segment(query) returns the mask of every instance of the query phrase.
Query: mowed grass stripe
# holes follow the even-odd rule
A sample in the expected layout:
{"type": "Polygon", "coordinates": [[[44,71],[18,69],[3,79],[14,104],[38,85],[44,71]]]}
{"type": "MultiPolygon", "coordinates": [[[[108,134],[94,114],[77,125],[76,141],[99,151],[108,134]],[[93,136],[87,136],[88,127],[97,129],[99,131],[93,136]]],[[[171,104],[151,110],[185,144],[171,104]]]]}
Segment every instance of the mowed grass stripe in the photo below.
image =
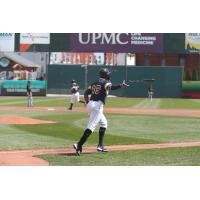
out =
{"type": "Polygon", "coordinates": [[[73,155],[69,156],[59,155],[47,155],[37,156],[43,159],[48,161],[52,166],[200,166],[200,147],[192,147],[190,148],[178,148],[158,149],[138,150],[110,152],[106,153],[94,153],[84,154],[81,156],[77,156],[73,155]]]}
{"type": "Polygon", "coordinates": [[[144,100],[138,104],[137,103],[134,107],[133,105],[133,108],[159,108],[160,102],[162,100],[158,99],[154,99],[151,101],[150,99],[146,99],[144,100]]]}
{"type": "MultiPolygon", "coordinates": [[[[130,141],[138,139],[142,141],[142,139],[153,141],[159,141],[160,143],[169,142],[193,141],[200,141],[200,119],[198,118],[177,117],[155,116],[138,116],[140,115],[135,116],[127,115],[128,116],[120,115],[116,115],[108,114],[107,117],[109,126],[107,130],[107,135],[114,135],[124,137],[128,137],[132,138],[130,141]]],[[[83,129],[84,129],[87,123],[87,118],[81,118],[83,119],[78,119],[73,122],[74,125],[83,129]]]]}
{"type": "MultiPolygon", "coordinates": [[[[106,102],[106,107],[133,108],[151,108],[178,109],[176,108],[181,109],[181,108],[186,109],[200,109],[200,100],[188,99],[158,99],[154,99],[153,97],[153,101],[148,100],[150,99],[138,98],[127,98],[117,97],[111,98],[109,96],[106,102]]],[[[55,107],[62,106],[68,107],[69,103],[69,97],[33,97],[34,105],[34,106],[49,107],[55,107]]],[[[26,97],[0,97],[0,106],[25,106],[27,103],[26,97]]],[[[81,104],[76,103],[78,104],[74,105],[78,107],[84,106],[81,104]]]]}
{"type": "Polygon", "coordinates": [[[57,137],[52,137],[47,134],[42,135],[38,135],[38,134],[28,130],[19,129],[14,126],[8,125],[0,125],[0,131],[1,129],[0,136],[0,150],[13,150],[32,149],[40,149],[59,148],[64,148],[67,146],[71,146],[75,141],[65,139],[57,137]]]}
{"type": "MultiPolygon", "coordinates": [[[[148,116],[116,115],[108,114],[107,117],[109,126],[106,132],[105,143],[106,145],[129,144],[137,144],[160,143],[172,142],[191,141],[200,141],[200,119],[196,118],[177,117],[153,116],[148,116]]],[[[41,125],[16,125],[16,128],[30,132],[40,135],[45,135],[57,138],[60,138],[68,140],[75,141],[79,140],[83,132],[86,127],[88,118],[86,113],[71,113],[63,113],[60,115],[51,115],[35,117],[35,118],[54,121],[58,122],[56,124],[46,125],[47,124],[41,125]]],[[[98,140],[98,127],[93,135],[90,138],[87,143],[87,145],[96,145],[98,140]]]]}
{"type": "Polygon", "coordinates": [[[191,101],[196,103],[200,103],[200,99],[191,99],[191,101]]]}
{"type": "MultiPolygon", "coordinates": [[[[68,108],[70,101],[70,97],[56,97],[58,98],[50,97],[33,97],[34,106],[46,106],[50,107],[67,106],[68,108]]],[[[108,97],[106,103],[106,107],[125,107],[123,108],[131,107],[141,102],[144,99],[138,98],[132,98],[112,97],[108,97]]],[[[4,98],[6,97],[1,98],[0,96],[0,106],[12,105],[15,106],[26,105],[27,101],[26,97],[20,97],[14,98],[16,97],[12,97],[4,98]]],[[[79,103],[78,103],[77,102],[75,106],[80,107],[84,105],[79,103]]]]}
{"type": "MultiPolygon", "coordinates": [[[[0,102],[0,106],[15,105],[26,105],[27,103],[27,99],[25,98],[21,99],[15,99],[13,100],[12,98],[12,101],[0,102]]],[[[33,103],[36,104],[40,103],[41,102],[51,102],[55,101],[55,105],[56,105],[58,101],[63,101],[64,103],[64,99],[53,99],[49,98],[43,99],[34,98],[33,96],[33,103]]],[[[66,104],[66,101],[65,102],[66,104]]]]}
{"type": "Polygon", "coordinates": [[[160,108],[169,109],[200,109],[200,104],[196,101],[193,100],[195,99],[173,99],[169,98],[171,99],[162,99],[160,103],[160,108]]]}

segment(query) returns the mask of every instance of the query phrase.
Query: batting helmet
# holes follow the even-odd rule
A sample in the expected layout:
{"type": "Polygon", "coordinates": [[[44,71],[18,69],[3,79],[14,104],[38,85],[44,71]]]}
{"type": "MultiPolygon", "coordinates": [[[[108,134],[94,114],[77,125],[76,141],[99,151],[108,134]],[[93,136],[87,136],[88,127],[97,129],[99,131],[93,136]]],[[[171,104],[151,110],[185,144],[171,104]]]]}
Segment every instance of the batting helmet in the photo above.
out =
{"type": "Polygon", "coordinates": [[[71,83],[76,83],[76,80],[72,80],[71,83]]]}
{"type": "Polygon", "coordinates": [[[99,74],[100,78],[104,78],[108,80],[110,79],[110,76],[111,72],[106,68],[102,68],[101,70],[100,68],[99,74]]]}

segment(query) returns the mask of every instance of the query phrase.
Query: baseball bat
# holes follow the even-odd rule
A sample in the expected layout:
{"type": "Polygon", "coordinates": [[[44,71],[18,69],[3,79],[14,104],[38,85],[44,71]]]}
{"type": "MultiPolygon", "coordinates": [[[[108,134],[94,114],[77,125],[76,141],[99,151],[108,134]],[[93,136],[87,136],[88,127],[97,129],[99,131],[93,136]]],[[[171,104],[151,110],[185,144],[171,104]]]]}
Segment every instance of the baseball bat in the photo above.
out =
{"type": "Polygon", "coordinates": [[[132,83],[136,83],[149,82],[154,82],[156,80],[152,78],[153,79],[149,79],[135,80],[130,80],[127,82],[132,83]]]}

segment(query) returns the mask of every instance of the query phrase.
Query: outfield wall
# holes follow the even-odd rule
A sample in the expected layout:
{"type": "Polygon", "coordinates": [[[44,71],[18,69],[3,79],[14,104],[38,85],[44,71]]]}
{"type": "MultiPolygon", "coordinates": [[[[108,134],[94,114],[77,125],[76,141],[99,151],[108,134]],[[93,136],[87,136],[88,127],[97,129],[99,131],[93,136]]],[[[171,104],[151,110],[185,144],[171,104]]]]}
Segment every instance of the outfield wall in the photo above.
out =
{"type": "MultiPolygon", "coordinates": [[[[27,84],[27,80],[7,80],[3,81],[0,81],[0,95],[5,96],[26,96],[27,94],[27,88],[26,90],[27,84]]],[[[31,80],[30,82],[31,84],[31,89],[33,93],[33,96],[46,96],[46,81],[31,80]]]]}
{"type": "MultiPolygon", "coordinates": [[[[153,87],[155,91],[155,95],[153,96],[160,98],[165,97],[178,98],[182,96],[182,81],[183,67],[176,67],[178,66],[170,67],[156,67],[152,66],[150,67],[136,66],[132,67],[117,66],[108,68],[113,72],[111,78],[113,85],[121,82],[124,80],[133,80],[152,79],[152,78],[156,80],[153,83],[153,87]]],[[[98,70],[104,66],[94,66],[68,65],[49,65],[48,70],[47,93],[50,94],[70,94],[71,79],[76,79],[80,87],[80,92],[82,95],[84,91],[88,86],[90,84],[98,78],[98,70]]],[[[147,97],[147,91],[149,86],[148,82],[134,84],[130,87],[123,89],[117,90],[110,93],[112,95],[128,97],[147,97]]]]}

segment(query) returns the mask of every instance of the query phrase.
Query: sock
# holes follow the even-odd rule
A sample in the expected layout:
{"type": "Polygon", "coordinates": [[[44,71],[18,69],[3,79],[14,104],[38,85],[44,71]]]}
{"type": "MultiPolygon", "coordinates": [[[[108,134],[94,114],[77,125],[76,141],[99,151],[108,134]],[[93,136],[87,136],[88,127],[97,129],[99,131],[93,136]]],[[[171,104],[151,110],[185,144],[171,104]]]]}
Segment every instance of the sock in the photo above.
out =
{"type": "Polygon", "coordinates": [[[69,109],[72,109],[73,105],[73,103],[71,103],[69,109]]]}
{"type": "Polygon", "coordinates": [[[99,130],[99,144],[97,145],[101,146],[105,145],[104,144],[103,140],[104,142],[104,137],[106,129],[107,128],[100,127],[99,130]]]}
{"type": "Polygon", "coordinates": [[[86,141],[92,132],[90,129],[86,129],[83,134],[83,135],[78,143],[79,146],[82,146],[86,141]]]}

